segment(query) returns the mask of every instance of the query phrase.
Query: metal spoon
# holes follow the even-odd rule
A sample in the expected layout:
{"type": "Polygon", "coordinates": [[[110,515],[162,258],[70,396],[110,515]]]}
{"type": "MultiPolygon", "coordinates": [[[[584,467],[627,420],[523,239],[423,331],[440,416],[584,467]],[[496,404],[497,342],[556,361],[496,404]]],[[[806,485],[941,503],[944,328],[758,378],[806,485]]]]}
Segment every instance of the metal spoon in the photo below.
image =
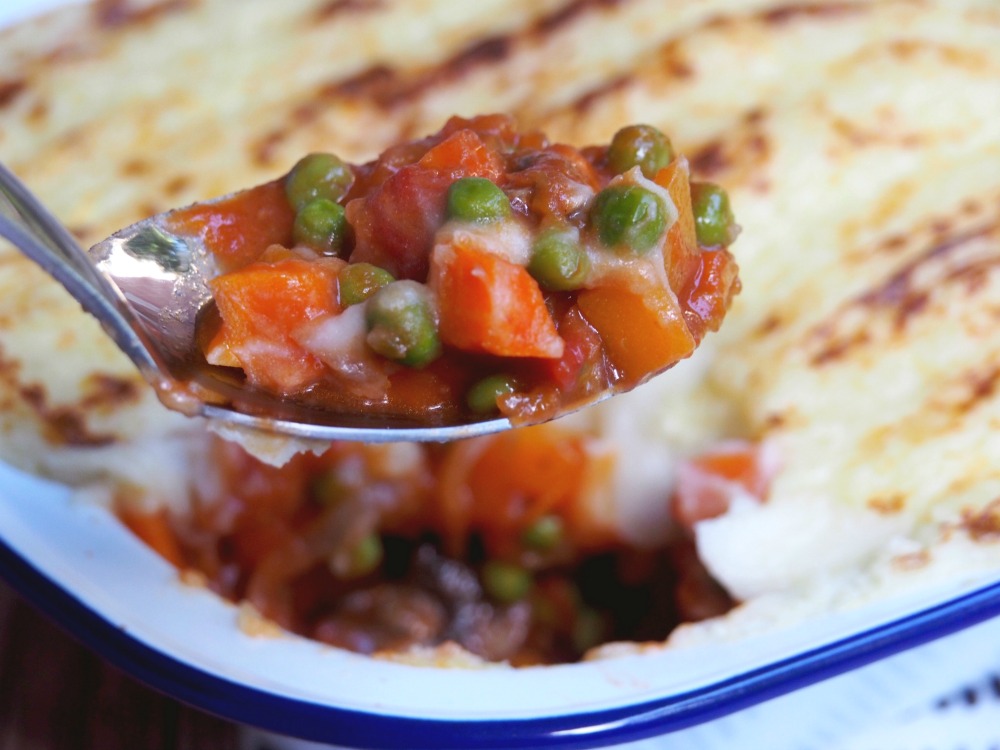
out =
{"type": "Polygon", "coordinates": [[[166,406],[190,416],[201,416],[234,427],[316,441],[345,440],[374,443],[400,441],[449,441],[497,432],[512,427],[505,417],[482,421],[428,426],[398,418],[333,412],[312,408],[250,389],[223,369],[204,365],[195,349],[197,316],[212,297],[206,282],[213,266],[205,248],[175,236],[164,228],[162,215],[151,217],[115,234],[86,251],[11,172],[0,163],[0,233],[50,274],[90,313],[98,319],[109,336],[135,364],[166,406]]]}

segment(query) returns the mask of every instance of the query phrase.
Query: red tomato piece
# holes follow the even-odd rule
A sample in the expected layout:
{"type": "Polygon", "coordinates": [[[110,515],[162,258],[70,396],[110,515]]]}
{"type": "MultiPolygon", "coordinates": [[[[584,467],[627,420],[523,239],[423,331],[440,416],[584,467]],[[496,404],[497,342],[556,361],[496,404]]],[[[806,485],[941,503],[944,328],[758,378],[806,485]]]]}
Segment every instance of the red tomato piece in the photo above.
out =
{"type": "Polygon", "coordinates": [[[457,243],[435,247],[431,260],[430,286],[437,292],[440,311],[440,333],[443,342],[461,350],[510,357],[560,358],[563,354],[565,344],[558,333],[537,283],[523,267],[466,244],[457,243]]]}
{"type": "Polygon", "coordinates": [[[347,220],[354,229],[356,244],[350,258],[351,263],[366,262],[385,268],[397,278],[422,280],[427,274],[428,257],[435,231],[443,219],[447,191],[451,178],[414,165],[408,165],[389,177],[366,198],[351,201],[346,208],[347,220]]]}
{"type": "Polygon", "coordinates": [[[499,156],[488,148],[481,138],[472,130],[460,130],[430,149],[418,162],[402,167],[364,198],[351,201],[347,207],[347,219],[354,229],[356,244],[350,259],[352,263],[367,262],[385,268],[397,278],[425,280],[428,270],[428,259],[435,233],[444,221],[448,189],[453,182],[461,177],[474,176],[497,180],[504,166],[499,156]]]}
{"type": "Polygon", "coordinates": [[[678,481],[672,501],[672,514],[682,524],[690,528],[698,521],[719,516],[727,511],[734,493],[740,489],[760,499],[765,498],[773,469],[764,458],[763,451],[760,445],[739,441],[733,441],[721,445],[682,464],[678,476],[678,481]]]}
{"type": "Polygon", "coordinates": [[[688,310],[698,317],[701,324],[701,334],[706,330],[715,331],[719,329],[734,295],[739,291],[738,268],[731,254],[725,249],[702,251],[697,271],[688,281],[678,295],[688,310]]]}
{"type": "MultiPolygon", "coordinates": [[[[561,391],[571,391],[577,387],[585,369],[589,366],[595,366],[601,363],[602,351],[600,335],[587,321],[578,309],[571,309],[562,315],[558,328],[559,333],[565,342],[564,352],[562,358],[545,361],[543,366],[546,380],[552,380],[561,391]]],[[[600,372],[594,375],[603,375],[603,367],[600,372]]],[[[601,387],[605,384],[601,382],[595,385],[601,387]]]]}

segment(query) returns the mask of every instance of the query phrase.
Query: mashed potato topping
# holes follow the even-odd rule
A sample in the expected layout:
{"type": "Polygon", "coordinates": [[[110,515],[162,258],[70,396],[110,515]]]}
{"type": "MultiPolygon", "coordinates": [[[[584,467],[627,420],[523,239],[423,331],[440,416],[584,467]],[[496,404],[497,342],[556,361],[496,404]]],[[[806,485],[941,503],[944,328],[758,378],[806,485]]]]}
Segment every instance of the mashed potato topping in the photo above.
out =
{"type": "MultiPolygon", "coordinates": [[[[0,155],[87,244],[150,213],[274,178],[311,150],[329,149],[358,162],[396,141],[435,130],[451,115],[501,110],[565,143],[603,142],[626,122],[647,122],[671,134],[678,150],[691,155],[692,177],[725,185],[743,225],[738,251],[744,290],[712,346],[659,381],[574,418],[565,429],[583,430],[589,450],[613,467],[579,497],[617,540],[649,548],[683,533],[667,512],[682,466],[733,438],[763,449],[776,468],[762,497],[733,484],[712,513],[693,521],[659,571],[698,570],[696,558],[740,604],[727,615],[673,631],[672,644],[732,637],[940,581],[956,582],[1000,571],[1000,467],[997,310],[1000,249],[1000,17],[990,1],[782,2],[719,0],[679,4],[668,13],[653,0],[432,3],[290,1],[276,4],[99,1],[6,31],[0,45],[0,155]]],[[[0,448],[4,460],[75,483],[114,480],[147,509],[164,505],[188,512],[189,459],[206,440],[187,421],[165,414],[125,361],[68,297],[15,252],[4,247],[0,260],[0,448]]]]}

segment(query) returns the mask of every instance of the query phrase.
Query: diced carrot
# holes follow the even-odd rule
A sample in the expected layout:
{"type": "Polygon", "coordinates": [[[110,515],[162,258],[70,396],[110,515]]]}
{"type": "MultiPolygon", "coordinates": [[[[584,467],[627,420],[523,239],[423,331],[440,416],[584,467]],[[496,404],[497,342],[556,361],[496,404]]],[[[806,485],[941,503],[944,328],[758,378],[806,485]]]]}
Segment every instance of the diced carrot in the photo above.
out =
{"type": "Polygon", "coordinates": [[[242,192],[221,201],[196,205],[173,213],[169,220],[170,228],[180,234],[192,234],[200,237],[210,252],[214,254],[223,270],[230,271],[240,268],[256,260],[272,244],[291,245],[294,211],[285,197],[283,181],[275,181],[242,192]]]}
{"type": "Polygon", "coordinates": [[[627,383],[638,383],[647,376],[665,369],[692,353],[696,344],[675,304],[672,310],[667,295],[638,295],[633,290],[622,287],[603,287],[580,292],[577,301],[580,310],[601,336],[609,359],[627,383]]]}
{"type": "Polygon", "coordinates": [[[204,353],[205,359],[209,364],[226,367],[240,367],[241,363],[233,353],[228,344],[228,333],[223,325],[219,329],[206,346],[204,353]]]}
{"type": "Polygon", "coordinates": [[[486,439],[488,445],[469,468],[467,486],[473,500],[467,508],[469,515],[468,526],[483,533],[495,554],[512,545],[516,552],[522,530],[543,515],[555,513],[566,515],[581,496],[588,457],[581,437],[549,425],[543,425],[515,430],[486,439]]]}
{"type": "Polygon", "coordinates": [[[670,279],[671,287],[676,290],[681,289],[695,269],[700,250],[697,241],[692,207],[690,185],[690,170],[687,160],[680,156],[656,174],[655,182],[668,191],[678,211],[678,218],[668,231],[665,249],[665,261],[670,279]]]}
{"type": "MultiPolygon", "coordinates": [[[[279,244],[272,244],[265,249],[258,258],[260,262],[272,264],[289,259],[300,259],[304,257],[301,250],[279,244]]],[[[332,263],[338,266],[338,270],[347,263],[338,258],[324,256],[322,262],[327,264],[332,263]]],[[[304,252],[310,254],[312,251],[306,249],[304,252]]]]}
{"type": "Polygon", "coordinates": [[[564,352],[564,343],[557,331],[538,285],[525,268],[473,246],[463,239],[449,245],[439,245],[432,253],[429,281],[439,299],[441,339],[444,343],[466,351],[513,357],[560,358],[564,352]]]}
{"type": "Polygon", "coordinates": [[[336,297],[336,272],[333,265],[291,258],[275,263],[256,263],[234,272],[216,277],[210,284],[226,334],[226,344],[245,371],[251,383],[281,393],[295,392],[319,377],[325,368],[321,362],[295,342],[293,333],[304,324],[319,317],[340,312],[336,297]]]}
{"type": "Polygon", "coordinates": [[[431,149],[417,163],[422,167],[440,172],[450,173],[453,179],[468,176],[484,177],[496,181],[503,172],[503,160],[486,145],[477,133],[468,129],[463,129],[456,132],[431,149]]]}
{"type": "Polygon", "coordinates": [[[170,525],[169,518],[165,509],[161,509],[151,512],[124,507],[119,510],[118,516],[127,527],[146,544],[167,561],[178,567],[184,565],[184,557],[178,540],[170,525]]]}

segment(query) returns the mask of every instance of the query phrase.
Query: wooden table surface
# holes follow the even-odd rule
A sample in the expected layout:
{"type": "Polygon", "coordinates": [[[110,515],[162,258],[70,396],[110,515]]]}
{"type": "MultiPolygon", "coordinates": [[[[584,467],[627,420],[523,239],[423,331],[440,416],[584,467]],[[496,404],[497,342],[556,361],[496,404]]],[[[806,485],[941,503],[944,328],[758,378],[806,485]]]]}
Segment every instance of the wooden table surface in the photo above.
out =
{"type": "Polygon", "coordinates": [[[0,583],[0,750],[238,750],[238,728],[232,724],[183,705],[144,686],[104,662],[34,610],[4,584],[0,583]]]}

